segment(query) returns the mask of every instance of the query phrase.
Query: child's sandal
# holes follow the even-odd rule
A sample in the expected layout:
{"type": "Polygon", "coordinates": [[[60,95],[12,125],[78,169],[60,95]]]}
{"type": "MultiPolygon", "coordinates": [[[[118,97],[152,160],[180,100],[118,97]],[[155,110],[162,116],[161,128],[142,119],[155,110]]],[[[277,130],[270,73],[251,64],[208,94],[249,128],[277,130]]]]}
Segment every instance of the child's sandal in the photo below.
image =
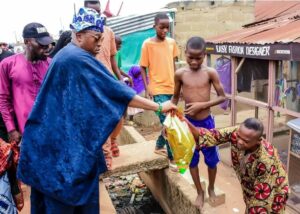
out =
{"type": "Polygon", "coordinates": [[[115,157],[119,157],[120,153],[117,142],[116,143],[116,139],[111,139],[111,148],[112,156],[115,157]]]}
{"type": "Polygon", "coordinates": [[[106,165],[108,170],[112,170],[112,157],[108,156],[110,157],[105,157],[106,165]]]}

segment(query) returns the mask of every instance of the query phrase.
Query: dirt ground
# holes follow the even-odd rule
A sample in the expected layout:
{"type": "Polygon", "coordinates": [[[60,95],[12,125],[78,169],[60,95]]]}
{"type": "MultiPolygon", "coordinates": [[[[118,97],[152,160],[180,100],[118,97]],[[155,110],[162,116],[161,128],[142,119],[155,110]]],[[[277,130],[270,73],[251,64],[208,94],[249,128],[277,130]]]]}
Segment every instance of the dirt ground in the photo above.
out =
{"type": "MultiPolygon", "coordinates": [[[[245,205],[243,200],[241,186],[231,165],[230,149],[225,147],[220,149],[220,154],[221,162],[218,166],[218,172],[216,182],[216,186],[226,194],[226,203],[214,208],[206,205],[206,210],[204,213],[210,214],[211,213],[222,213],[226,214],[237,213],[244,213],[245,205]]],[[[156,140],[160,133],[161,127],[139,127],[135,125],[135,127],[140,134],[147,140],[156,140]]],[[[287,151],[288,147],[287,146],[289,136],[285,131],[282,134],[274,136],[273,143],[279,152],[282,151],[287,151]]],[[[218,127],[225,127],[228,122],[228,114],[219,114],[215,116],[216,126],[218,127]]],[[[202,157],[199,166],[200,176],[204,177],[204,179],[208,180],[208,175],[205,164],[202,157]]],[[[250,110],[245,110],[247,111],[240,112],[240,116],[244,116],[245,117],[250,115],[254,112],[250,110]]],[[[278,127],[279,125],[284,123],[285,117],[280,117],[276,126],[278,127]]],[[[297,213],[287,207],[286,214],[292,214],[297,213]]]]}
{"type": "MultiPolygon", "coordinates": [[[[218,172],[216,182],[216,186],[224,192],[226,193],[226,200],[225,204],[219,206],[214,208],[206,205],[205,209],[204,214],[211,214],[215,213],[230,214],[238,213],[243,214],[244,212],[245,206],[242,198],[242,194],[240,184],[232,168],[225,163],[221,162],[218,166],[218,172]]],[[[26,187],[24,197],[25,195],[25,205],[23,209],[19,214],[30,214],[30,191],[29,187],[26,187]]],[[[199,165],[200,175],[207,179],[207,171],[202,158],[199,165]]],[[[298,212],[294,212],[287,208],[286,214],[295,214],[298,212]]],[[[220,155],[225,155],[226,151],[222,150],[220,155]]],[[[107,197],[105,204],[109,202],[111,203],[107,197]]],[[[103,214],[113,214],[108,212],[103,212],[103,214]]],[[[101,193],[100,191],[100,195],[102,195],[101,193]]]]}
{"type": "MultiPolygon", "coordinates": [[[[233,169],[232,170],[231,163],[230,152],[228,148],[223,148],[225,149],[220,149],[221,162],[218,166],[218,172],[216,182],[216,186],[226,194],[226,200],[225,204],[219,206],[214,208],[206,205],[206,209],[204,213],[210,214],[213,213],[221,213],[225,214],[240,213],[244,213],[245,206],[243,201],[241,188],[238,180],[233,169]]],[[[144,138],[148,141],[157,139],[160,134],[161,126],[144,128],[145,127],[138,127],[134,124],[130,124],[136,128],[138,132],[142,134],[144,138]]],[[[279,150],[286,150],[286,143],[288,140],[288,135],[282,135],[274,138],[274,143],[279,150]]],[[[30,189],[26,186],[24,195],[25,197],[25,205],[23,209],[20,213],[23,214],[30,214],[30,189]]],[[[228,115],[222,114],[215,118],[217,126],[218,127],[226,126],[228,115]]],[[[206,179],[207,179],[207,171],[202,157],[199,165],[200,175],[206,179]]],[[[298,213],[287,208],[286,213],[289,214],[293,214],[298,213]]],[[[245,112],[245,115],[249,115],[250,112],[245,112]]],[[[279,121],[282,122],[283,118],[279,121]]]]}

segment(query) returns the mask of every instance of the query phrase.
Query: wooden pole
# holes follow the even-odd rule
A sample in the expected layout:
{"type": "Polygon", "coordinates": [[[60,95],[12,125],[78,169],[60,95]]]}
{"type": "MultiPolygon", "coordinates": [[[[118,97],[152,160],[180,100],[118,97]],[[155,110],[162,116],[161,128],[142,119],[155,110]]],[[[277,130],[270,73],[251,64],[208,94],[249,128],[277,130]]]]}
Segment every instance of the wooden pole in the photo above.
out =
{"type": "Polygon", "coordinates": [[[116,16],[119,16],[120,13],[123,5],[123,0],[120,6],[116,16]]]}
{"type": "Polygon", "coordinates": [[[268,92],[268,107],[269,105],[268,112],[268,120],[266,130],[266,138],[271,144],[273,139],[274,120],[274,111],[273,107],[274,101],[275,81],[276,63],[275,61],[269,61],[269,71],[268,92]]]}
{"type": "Polygon", "coordinates": [[[237,78],[236,71],[238,66],[237,65],[237,58],[235,57],[231,57],[231,66],[232,64],[231,71],[231,105],[231,126],[237,125],[236,124],[237,111],[237,107],[236,105],[237,103],[235,99],[236,95],[237,83],[237,78]]]}
{"type": "Polygon", "coordinates": [[[236,69],[235,71],[236,75],[240,70],[245,60],[245,58],[242,58],[242,59],[236,69]]]}

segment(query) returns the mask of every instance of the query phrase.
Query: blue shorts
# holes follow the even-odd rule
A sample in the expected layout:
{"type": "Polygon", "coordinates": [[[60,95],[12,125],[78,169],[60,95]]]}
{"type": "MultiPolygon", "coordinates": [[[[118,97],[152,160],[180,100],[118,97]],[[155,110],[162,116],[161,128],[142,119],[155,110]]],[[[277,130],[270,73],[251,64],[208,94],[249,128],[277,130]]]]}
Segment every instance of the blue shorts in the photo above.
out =
{"type": "MultiPolygon", "coordinates": [[[[217,146],[213,146],[213,147],[202,148],[201,150],[204,156],[204,158],[205,162],[208,167],[209,168],[213,169],[216,167],[220,160],[217,146]]],[[[193,125],[197,127],[202,128],[210,129],[215,128],[215,125],[213,117],[210,114],[208,117],[202,120],[197,120],[190,118],[187,115],[186,117],[193,125]]],[[[200,152],[199,150],[195,150],[191,161],[190,166],[192,168],[197,167],[199,162],[200,156],[200,152]]]]}

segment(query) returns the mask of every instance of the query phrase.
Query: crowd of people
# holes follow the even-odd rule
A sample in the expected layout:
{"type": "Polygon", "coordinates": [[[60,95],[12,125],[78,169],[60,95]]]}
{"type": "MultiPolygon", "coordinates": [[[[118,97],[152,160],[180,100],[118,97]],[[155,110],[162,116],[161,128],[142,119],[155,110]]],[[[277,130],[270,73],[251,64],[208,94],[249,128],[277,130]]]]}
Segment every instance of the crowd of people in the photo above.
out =
{"type": "MultiPolygon", "coordinates": [[[[208,170],[209,184],[207,190],[211,201],[215,199],[215,182],[217,175],[217,166],[220,160],[217,145],[230,141],[233,166],[241,183],[247,213],[283,213],[288,195],[288,185],[287,176],[274,147],[262,138],[263,128],[262,122],[254,118],[247,119],[240,126],[229,129],[215,129],[215,123],[210,108],[225,101],[225,94],[216,70],[204,64],[206,43],[202,37],[191,37],[187,42],[185,50],[187,66],[176,70],[175,63],[178,56],[178,48],[174,39],[167,37],[169,30],[169,16],[165,13],[158,13],[154,20],[155,36],[144,41],[139,65],[134,65],[127,73],[122,70],[122,59],[121,52],[122,38],[114,33],[106,24],[101,12],[99,0],[85,0],[84,5],[74,17],[69,31],[63,32],[54,47],[54,42],[45,26],[39,23],[28,23],[23,30],[23,34],[25,49],[24,53],[14,54],[3,48],[0,49],[0,120],[0,138],[11,144],[18,144],[20,149],[20,157],[17,170],[17,178],[25,184],[31,186],[31,213],[99,213],[99,175],[104,172],[113,168],[113,158],[121,155],[118,146],[117,138],[122,128],[126,111],[131,115],[144,109],[155,111],[163,125],[166,112],[175,111],[181,94],[185,105],[185,118],[197,142],[196,148],[190,165],[190,171],[197,190],[196,206],[202,210],[205,195],[200,183],[199,169],[198,165],[201,151],[208,170]],[[217,98],[211,99],[210,93],[212,86],[217,93],[217,98]],[[144,91],[145,97],[139,96],[144,91]]],[[[170,169],[176,173],[177,169],[169,144],[162,133],[156,141],[155,153],[166,156],[170,163],[170,169]]],[[[14,200],[8,205],[15,208],[21,200],[14,200]]]]}

